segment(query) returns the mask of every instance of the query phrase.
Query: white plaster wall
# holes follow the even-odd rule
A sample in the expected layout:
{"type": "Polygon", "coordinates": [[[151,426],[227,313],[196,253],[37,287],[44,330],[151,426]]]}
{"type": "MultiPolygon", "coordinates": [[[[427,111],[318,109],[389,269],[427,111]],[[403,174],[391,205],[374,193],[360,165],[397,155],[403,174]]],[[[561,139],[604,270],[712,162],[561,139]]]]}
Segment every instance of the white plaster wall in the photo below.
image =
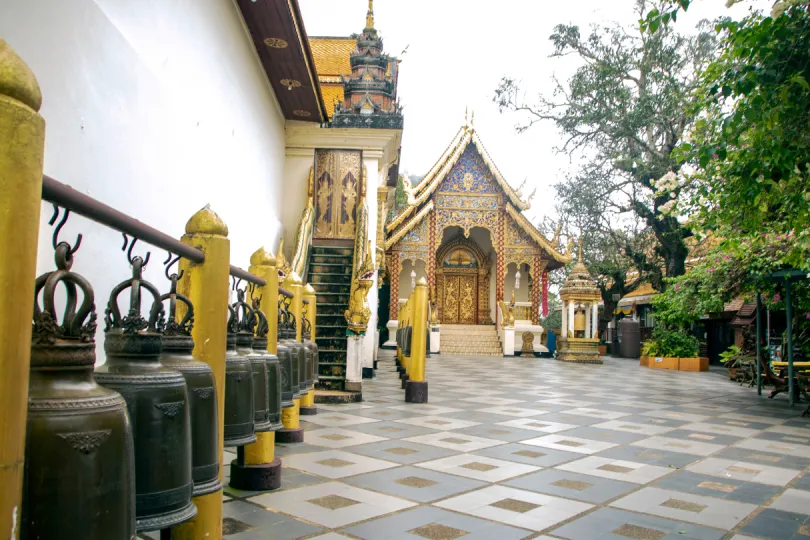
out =
{"type": "MultiPolygon", "coordinates": [[[[44,97],[41,113],[47,122],[45,173],[174,237],[180,237],[190,216],[208,203],[229,226],[232,264],[247,268],[250,254],[263,245],[276,246],[282,205],[284,154],[284,120],[234,3],[227,0],[192,2],[185,0],[3,0],[0,4],[0,33],[36,73],[44,97]]],[[[111,287],[129,276],[128,264],[120,250],[121,234],[73,215],[61,236],[71,241],[80,231],[85,237],[73,268],[92,281],[100,318],[111,287]]],[[[38,271],[53,269],[49,204],[42,207],[38,271]]],[[[163,290],[166,286],[161,264],[167,253],[152,248],[152,258],[145,276],[163,290]]],[[[149,247],[140,243],[135,252],[143,254],[149,247]]]]}
{"type": "Polygon", "coordinates": [[[285,255],[291,262],[294,251],[295,241],[302,213],[307,203],[309,174],[314,161],[314,149],[288,149],[285,159],[284,168],[284,197],[280,215],[282,231],[285,245],[285,255]]]}
{"type": "Polygon", "coordinates": [[[427,279],[426,266],[423,261],[404,260],[402,264],[399,277],[399,296],[403,301],[407,300],[413,290],[412,283],[411,272],[415,269],[416,277],[416,281],[422,278],[427,279]]]}
{"type": "MultiPolygon", "coordinates": [[[[521,265],[521,271],[520,287],[515,292],[515,302],[529,302],[529,288],[528,284],[529,268],[525,263],[521,265]]],[[[516,263],[510,263],[507,267],[506,275],[504,283],[504,288],[505,298],[507,301],[511,300],[511,296],[515,285],[515,278],[517,267],[516,263]]]]}

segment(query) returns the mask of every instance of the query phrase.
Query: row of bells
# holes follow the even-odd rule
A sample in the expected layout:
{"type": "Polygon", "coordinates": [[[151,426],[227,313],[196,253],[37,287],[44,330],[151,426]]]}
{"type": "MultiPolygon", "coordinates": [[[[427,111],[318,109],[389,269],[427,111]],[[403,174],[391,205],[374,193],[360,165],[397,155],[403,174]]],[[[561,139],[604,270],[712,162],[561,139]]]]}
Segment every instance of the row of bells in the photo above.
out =
{"type": "MultiPolygon", "coordinates": [[[[29,539],[81,538],[88,540],[135,540],[135,533],[164,529],[192,519],[197,514],[192,498],[220,490],[217,436],[217,395],[212,371],[208,365],[192,358],[193,342],[191,336],[115,330],[106,332],[104,348],[108,361],[94,372],[95,350],[94,342],[59,341],[32,348],[22,534],[29,539]]],[[[266,338],[254,339],[250,333],[227,335],[225,410],[225,446],[238,446],[256,441],[255,432],[281,429],[281,408],[294,406],[292,400],[311,389],[317,374],[318,348],[311,342],[300,343],[287,331],[280,331],[277,356],[266,353],[266,338]]]]}

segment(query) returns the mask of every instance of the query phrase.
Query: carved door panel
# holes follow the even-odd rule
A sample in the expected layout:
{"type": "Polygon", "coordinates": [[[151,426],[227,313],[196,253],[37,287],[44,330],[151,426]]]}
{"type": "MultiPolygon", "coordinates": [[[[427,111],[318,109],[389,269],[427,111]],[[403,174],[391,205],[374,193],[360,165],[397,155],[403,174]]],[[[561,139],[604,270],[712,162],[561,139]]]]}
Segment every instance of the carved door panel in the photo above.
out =
{"type": "Polygon", "coordinates": [[[441,323],[448,324],[457,324],[459,321],[459,276],[446,275],[444,279],[444,303],[441,323]]]}
{"type": "Polygon", "coordinates": [[[477,309],[477,275],[460,275],[459,280],[459,324],[477,324],[477,319],[476,315],[477,309]]]}
{"type": "Polygon", "coordinates": [[[315,228],[313,237],[317,239],[355,239],[356,210],[361,177],[361,151],[325,150],[316,150],[315,161],[315,228]]]}
{"type": "Polygon", "coordinates": [[[443,307],[441,315],[441,322],[445,324],[477,324],[477,298],[478,294],[477,283],[477,276],[473,274],[465,274],[459,275],[447,274],[444,276],[443,307]]]}

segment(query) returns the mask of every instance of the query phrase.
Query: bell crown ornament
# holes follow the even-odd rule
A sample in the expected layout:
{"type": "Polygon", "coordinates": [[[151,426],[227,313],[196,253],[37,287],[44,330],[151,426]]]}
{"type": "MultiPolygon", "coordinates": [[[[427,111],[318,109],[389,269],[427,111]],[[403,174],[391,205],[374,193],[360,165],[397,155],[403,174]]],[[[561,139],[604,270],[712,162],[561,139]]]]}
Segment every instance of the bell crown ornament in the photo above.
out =
{"type": "Polygon", "coordinates": [[[181,352],[192,352],[194,345],[191,335],[194,322],[194,308],[190,299],[184,295],[177,292],[178,280],[182,278],[185,272],[181,270],[179,274],[175,273],[169,274],[170,267],[180,258],[176,257],[166,268],[165,274],[170,283],[170,291],[159,298],[162,306],[168,299],[169,305],[168,317],[162,330],[163,336],[163,349],[181,352]],[[178,320],[178,307],[180,307],[183,314],[178,320]]]}

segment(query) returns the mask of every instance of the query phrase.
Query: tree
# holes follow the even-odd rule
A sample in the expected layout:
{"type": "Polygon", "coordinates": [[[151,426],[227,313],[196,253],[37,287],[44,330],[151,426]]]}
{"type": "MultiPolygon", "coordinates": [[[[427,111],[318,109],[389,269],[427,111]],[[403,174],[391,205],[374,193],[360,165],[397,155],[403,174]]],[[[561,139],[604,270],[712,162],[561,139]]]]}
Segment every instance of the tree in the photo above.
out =
{"type": "MultiPolygon", "coordinates": [[[[598,201],[603,207],[581,211],[590,218],[598,210],[600,234],[610,238],[657,289],[663,289],[665,276],[675,277],[684,273],[688,251],[685,241],[693,232],[670,212],[679,194],[678,187],[663,193],[656,182],[683,165],[671,154],[695,119],[693,109],[687,106],[692,92],[698,83],[696,72],[711,59],[714,49],[714,36],[703,28],[694,36],[682,36],[665,24],[652,33],[642,31],[637,23],[630,29],[617,25],[595,27],[584,37],[576,25],[558,25],[550,38],[554,45],[553,57],[577,56],[583,63],[565,84],[555,80],[556,88],[551,97],[540,96],[535,103],[526,102],[517,80],[504,76],[493,99],[501,109],[521,112],[526,120],[515,129],[521,132],[542,121],[554,122],[565,138],[559,151],[583,159],[580,171],[564,181],[558,192],[572,212],[580,212],[583,199],[598,201]],[[653,250],[637,246],[621,233],[626,229],[638,229],[636,221],[655,239],[653,250]]],[[[647,0],[637,0],[636,12],[642,18],[653,5],[647,0]]]]}
{"type": "Polygon", "coordinates": [[[724,230],[733,232],[729,239],[760,234],[793,235],[791,246],[784,254],[784,265],[810,268],[810,105],[810,3],[806,0],[778,1],[770,16],[753,12],[740,21],[722,20],[715,27],[720,38],[720,54],[702,73],[692,109],[702,116],[676,154],[685,163],[697,163],[697,168],[685,174],[680,189],[689,197],[681,197],[682,210],[695,216],[696,223],[707,231],[724,230]]]}

